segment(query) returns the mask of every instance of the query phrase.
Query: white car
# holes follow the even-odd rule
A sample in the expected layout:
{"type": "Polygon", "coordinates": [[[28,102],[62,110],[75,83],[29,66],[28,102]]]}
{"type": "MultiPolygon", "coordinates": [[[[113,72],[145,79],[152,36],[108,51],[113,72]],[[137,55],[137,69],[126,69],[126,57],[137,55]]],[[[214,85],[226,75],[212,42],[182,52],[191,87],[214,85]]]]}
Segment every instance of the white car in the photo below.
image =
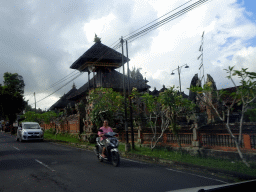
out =
{"type": "Polygon", "coordinates": [[[36,122],[22,122],[20,126],[18,128],[17,133],[16,140],[21,142],[25,140],[39,140],[43,141],[44,137],[44,133],[42,129],[38,123],[36,122]]]}

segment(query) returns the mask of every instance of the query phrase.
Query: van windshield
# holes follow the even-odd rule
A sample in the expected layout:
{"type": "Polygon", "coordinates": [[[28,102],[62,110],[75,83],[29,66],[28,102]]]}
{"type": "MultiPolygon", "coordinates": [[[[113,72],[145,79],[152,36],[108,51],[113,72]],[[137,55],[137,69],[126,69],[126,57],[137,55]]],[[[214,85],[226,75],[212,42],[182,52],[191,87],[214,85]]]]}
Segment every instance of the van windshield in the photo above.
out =
{"type": "Polygon", "coordinates": [[[37,124],[24,124],[23,127],[25,129],[40,129],[39,125],[37,124]]]}

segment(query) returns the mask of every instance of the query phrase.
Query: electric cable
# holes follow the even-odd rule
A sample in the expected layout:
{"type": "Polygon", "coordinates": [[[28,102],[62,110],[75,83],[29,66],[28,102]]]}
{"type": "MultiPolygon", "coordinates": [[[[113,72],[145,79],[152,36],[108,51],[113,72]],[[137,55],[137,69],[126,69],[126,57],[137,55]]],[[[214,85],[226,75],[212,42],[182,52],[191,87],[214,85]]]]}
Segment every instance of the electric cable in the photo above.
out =
{"type": "Polygon", "coordinates": [[[130,36],[125,39],[126,40],[130,42],[131,42],[132,39],[135,40],[134,38],[138,37],[138,38],[157,28],[177,18],[190,11],[206,2],[210,0],[200,0],[183,9],[174,14],[173,14],[150,26],[143,30],[138,32],[135,34],[130,36]]]}
{"type": "MultiPolygon", "coordinates": [[[[177,18],[190,11],[208,1],[210,0],[200,0],[183,9],[172,15],[146,28],[139,32],[135,33],[135,32],[144,27],[147,26],[157,20],[174,11],[191,1],[191,0],[187,2],[178,7],[173,10],[169,12],[157,19],[138,29],[131,33],[129,34],[133,34],[134,33],[136,34],[132,35],[128,35],[124,36],[128,38],[124,39],[130,42],[131,42],[159,27],[177,18]]],[[[78,74],[80,75],[74,74],[77,75],[77,76],[67,83],[58,89],[54,92],[42,99],[37,102],[37,103],[45,99],[53,94],[68,84],[75,79],[79,77],[82,73],[78,74]]],[[[117,49],[121,47],[121,43],[117,43],[112,49],[116,50],[117,49]]],[[[102,55],[95,63],[101,60],[109,51],[108,51],[102,55]]],[[[52,85],[54,86],[56,85],[57,81],[56,83],[52,85]]],[[[94,59],[96,58],[92,58],[91,61],[94,59]]],[[[116,43],[118,40],[116,42],[112,44],[112,45],[116,43]]],[[[66,77],[62,78],[65,79],[66,77]]],[[[59,80],[60,81],[63,79],[59,80]]]]}
{"type": "Polygon", "coordinates": [[[190,0],[188,1],[187,2],[172,10],[158,18],[143,26],[136,30],[125,36],[124,37],[124,38],[131,35],[132,34],[141,29],[156,21],[170,13],[185,5],[191,1],[193,0],[190,0]]]}
{"type": "MultiPolygon", "coordinates": [[[[64,85],[59,88],[55,91],[42,99],[41,99],[35,103],[38,103],[43,100],[47,98],[52,95],[58,91],[62,88],[69,84],[69,83],[83,74],[83,72],[79,72],[81,73],[79,74],[74,78],[72,79],[64,85]]],[[[104,54],[93,63],[95,63],[103,59],[104,56],[110,52],[110,50],[106,52],[104,51],[106,51],[108,47],[106,45],[105,49],[100,53],[102,53],[104,54]]],[[[113,48],[115,51],[118,47],[119,49],[120,44],[119,46],[120,43],[116,44],[113,48]]],[[[90,60],[91,61],[97,57],[95,57],[90,60]]],[[[30,105],[36,104],[34,103],[30,105]]]]}
{"type": "MultiPolygon", "coordinates": [[[[75,74],[71,75],[71,74],[77,72],[75,71],[72,72],[66,76],[61,79],[57,81],[51,85],[50,86],[49,88],[42,90],[43,89],[39,90],[40,91],[36,93],[41,93],[46,91],[49,90],[49,89],[54,87],[59,84],[72,77],[75,75],[77,74],[75,74]],[[68,77],[69,76],[71,77],[68,77]]],[[[26,97],[30,95],[31,95],[35,94],[33,93],[29,94],[23,96],[26,97]]]]}

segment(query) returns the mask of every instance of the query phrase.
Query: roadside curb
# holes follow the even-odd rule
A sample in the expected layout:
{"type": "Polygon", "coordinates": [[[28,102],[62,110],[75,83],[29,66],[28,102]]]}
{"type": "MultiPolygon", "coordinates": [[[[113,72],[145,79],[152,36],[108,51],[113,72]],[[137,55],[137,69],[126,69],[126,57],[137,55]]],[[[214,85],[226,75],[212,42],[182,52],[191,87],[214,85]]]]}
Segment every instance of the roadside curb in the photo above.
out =
{"type": "MultiPolygon", "coordinates": [[[[206,171],[217,174],[220,174],[228,176],[237,178],[241,180],[251,180],[256,179],[256,176],[253,176],[240,173],[232,171],[224,170],[216,168],[212,168],[183,162],[179,162],[166,159],[161,159],[156,157],[152,157],[144,155],[137,154],[133,154],[119,151],[121,157],[126,158],[133,160],[137,160],[149,163],[153,163],[161,165],[177,166],[182,167],[188,169],[198,169],[206,171]]],[[[94,147],[93,146],[83,145],[75,143],[66,142],[66,141],[55,140],[45,139],[45,141],[53,142],[70,145],[75,147],[82,148],[92,151],[94,150],[94,147]]]]}

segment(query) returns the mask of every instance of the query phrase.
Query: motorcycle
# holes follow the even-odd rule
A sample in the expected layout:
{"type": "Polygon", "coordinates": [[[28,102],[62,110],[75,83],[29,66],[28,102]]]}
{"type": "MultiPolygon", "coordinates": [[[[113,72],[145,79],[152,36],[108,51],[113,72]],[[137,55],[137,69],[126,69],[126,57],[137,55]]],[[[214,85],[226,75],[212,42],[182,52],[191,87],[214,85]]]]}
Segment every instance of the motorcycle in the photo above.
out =
{"type": "MultiPolygon", "coordinates": [[[[118,139],[115,137],[114,136],[118,134],[114,132],[109,132],[104,134],[105,138],[106,136],[106,148],[105,152],[106,158],[104,158],[101,156],[103,148],[105,145],[100,141],[100,137],[97,137],[96,140],[96,146],[95,144],[96,149],[94,150],[96,154],[99,161],[101,162],[104,160],[111,162],[115,167],[119,166],[120,160],[120,158],[118,148],[119,142],[118,144],[118,139]]],[[[102,130],[98,130],[101,131],[102,133],[102,130]]]]}

